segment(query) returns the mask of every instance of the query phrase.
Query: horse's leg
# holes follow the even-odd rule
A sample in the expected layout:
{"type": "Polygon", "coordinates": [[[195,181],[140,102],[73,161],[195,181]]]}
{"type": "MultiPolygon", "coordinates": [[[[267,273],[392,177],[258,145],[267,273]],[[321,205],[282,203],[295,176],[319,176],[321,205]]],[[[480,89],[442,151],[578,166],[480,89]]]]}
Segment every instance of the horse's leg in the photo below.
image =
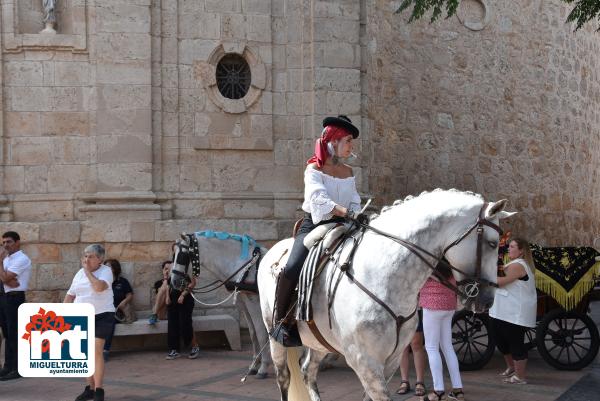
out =
{"type": "Polygon", "coordinates": [[[253,349],[253,358],[248,371],[248,375],[256,375],[258,370],[258,365],[260,362],[260,356],[258,355],[260,347],[257,341],[253,322],[247,308],[247,301],[246,297],[242,295],[238,299],[236,305],[241,314],[243,315],[247,322],[251,341],[253,349]]]}
{"type": "Polygon", "coordinates": [[[317,385],[317,375],[319,371],[319,367],[321,362],[327,355],[327,353],[317,351],[309,348],[301,368],[302,373],[304,382],[308,390],[310,397],[312,401],[321,401],[317,385]]]}
{"type": "Polygon", "coordinates": [[[364,400],[383,401],[390,401],[392,400],[389,393],[384,372],[384,365],[380,362],[367,355],[362,355],[359,353],[346,355],[347,362],[356,373],[362,384],[366,394],[364,400]]]}
{"type": "Polygon", "coordinates": [[[288,401],[288,392],[290,384],[290,373],[287,364],[287,349],[280,344],[275,341],[276,340],[271,339],[270,342],[271,355],[275,368],[276,378],[280,390],[281,396],[281,401],[288,401]]]}
{"type": "Polygon", "coordinates": [[[271,364],[272,364],[271,355],[266,345],[269,341],[269,337],[261,316],[261,310],[258,295],[248,295],[246,304],[247,310],[253,325],[256,339],[256,349],[258,354],[262,348],[263,351],[260,360],[260,365],[256,377],[258,379],[262,379],[267,377],[271,364]]]}

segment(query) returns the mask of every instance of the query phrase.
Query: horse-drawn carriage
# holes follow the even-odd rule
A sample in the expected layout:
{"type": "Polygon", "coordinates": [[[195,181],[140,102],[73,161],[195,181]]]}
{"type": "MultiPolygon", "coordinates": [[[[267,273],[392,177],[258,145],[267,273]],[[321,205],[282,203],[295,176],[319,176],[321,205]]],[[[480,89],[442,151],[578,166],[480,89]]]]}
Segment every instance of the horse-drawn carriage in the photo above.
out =
{"type": "MultiPolygon", "coordinates": [[[[589,315],[590,301],[600,299],[600,252],[591,247],[571,248],[544,248],[533,245],[532,251],[536,267],[536,285],[538,293],[537,326],[526,332],[526,344],[529,349],[537,348],[543,359],[552,366],[560,370],[579,370],[591,363],[597,355],[600,343],[598,328],[589,315]]],[[[495,344],[491,329],[491,322],[487,314],[475,314],[461,310],[455,314],[452,328],[453,344],[458,357],[461,370],[478,370],[489,362],[495,352],[495,344]]]]}

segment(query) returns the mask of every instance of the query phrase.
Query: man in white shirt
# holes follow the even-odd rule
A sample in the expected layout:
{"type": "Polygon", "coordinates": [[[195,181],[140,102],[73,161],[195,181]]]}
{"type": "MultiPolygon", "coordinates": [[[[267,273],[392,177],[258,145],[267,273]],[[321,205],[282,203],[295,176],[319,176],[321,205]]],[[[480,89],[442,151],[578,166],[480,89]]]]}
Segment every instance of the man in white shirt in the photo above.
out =
{"type": "Polygon", "coordinates": [[[18,333],[18,307],[25,302],[25,292],[28,288],[28,284],[31,273],[31,261],[20,249],[20,235],[12,230],[2,235],[2,247],[0,247],[0,279],[2,283],[0,290],[0,319],[5,339],[5,362],[0,374],[0,381],[16,379],[21,377],[18,372],[18,354],[17,349],[18,343],[17,339],[18,333]]]}

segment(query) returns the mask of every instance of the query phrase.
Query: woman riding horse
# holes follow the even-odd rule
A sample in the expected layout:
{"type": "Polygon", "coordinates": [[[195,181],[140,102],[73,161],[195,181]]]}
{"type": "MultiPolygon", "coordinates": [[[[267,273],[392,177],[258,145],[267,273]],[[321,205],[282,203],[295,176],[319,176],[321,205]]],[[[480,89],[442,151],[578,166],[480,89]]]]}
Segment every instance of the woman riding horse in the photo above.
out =
{"type": "Polygon", "coordinates": [[[297,346],[302,344],[295,326],[291,326],[287,318],[291,299],[306,257],[309,251],[303,243],[305,236],[319,225],[335,222],[343,222],[345,218],[357,219],[360,208],[361,200],[356,188],[355,178],[351,167],[339,160],[352,156],[353,140],[359,136],[359,130],[348,117],[341,115],[337,117],[328,117],[323,120],[323,130],[320,138],[316,140],[314,155],[308,160],[304,175],[304,201],[302,207],[305,214],[295,238],[289,258],[285,267],[279,275],[276,296],[275,324],[271,336],[284,346],[297,346]]]}

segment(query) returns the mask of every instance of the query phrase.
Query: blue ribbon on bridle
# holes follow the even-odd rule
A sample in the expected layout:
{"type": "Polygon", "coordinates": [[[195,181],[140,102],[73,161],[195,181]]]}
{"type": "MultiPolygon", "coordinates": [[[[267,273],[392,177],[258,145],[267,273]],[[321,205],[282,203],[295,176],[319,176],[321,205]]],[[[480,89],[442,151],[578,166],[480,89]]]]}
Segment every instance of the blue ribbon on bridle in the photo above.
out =
{"type": "Polygon", "coordinates": [[[230,239],[235,240],[241,242],[242,249],[241,252],[240,259],[247,259],[249,256],[249,252],[250,246],[258,245],[256,241],[251,237],[246,234],[242,235],[216,231],[210,230],[204,230],[202,231],[195,232],[195,236],[202,236],[208,238],[215,238],[221,240],[226,240],[230,239]]]}

